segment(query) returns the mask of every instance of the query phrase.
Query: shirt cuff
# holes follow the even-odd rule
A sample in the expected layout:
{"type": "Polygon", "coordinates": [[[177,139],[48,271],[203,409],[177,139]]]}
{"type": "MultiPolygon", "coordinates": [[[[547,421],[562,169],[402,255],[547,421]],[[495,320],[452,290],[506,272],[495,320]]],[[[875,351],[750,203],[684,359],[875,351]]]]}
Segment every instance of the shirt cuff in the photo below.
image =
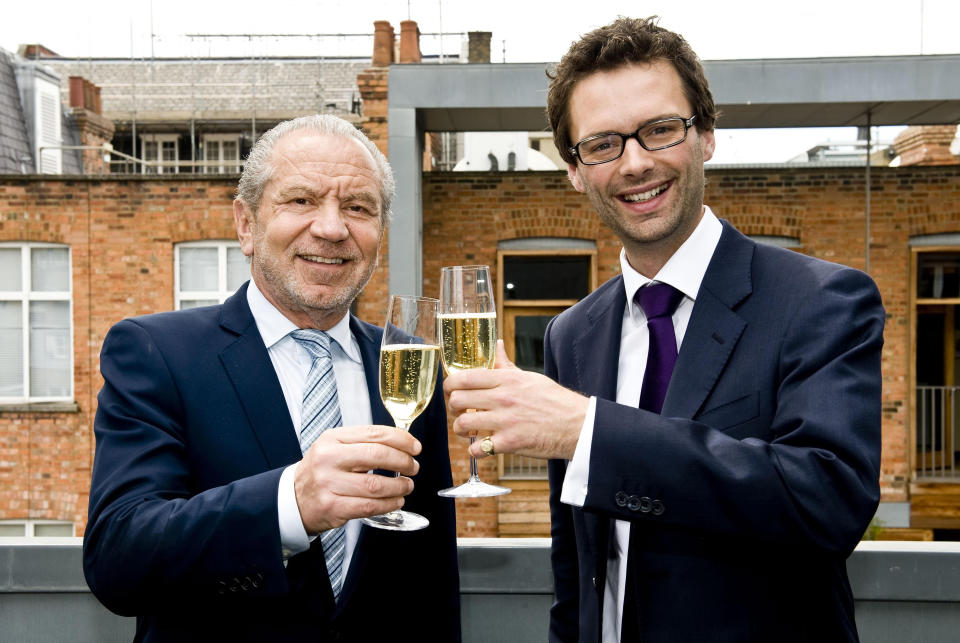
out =
{"type": "Polygon", "coordinates": [[[569,461],[566,470],[560,498],[563,503],[578,507],[583,507],[587,494],[587,484],[589,477],[589,467],[596,407],[596,397],[591,395],[583,424],[578,440],[573,459],[569,461]]]}
{"type": "Polygon", "coordinates": [[[282,473],[278,488],[278,514],[280,535],[283,559],[286,560],[295,555],[309,549],[311,540],[307,533],[302,521],[296,499],[294,485],[296,463],[287,467],[282,473]]]}

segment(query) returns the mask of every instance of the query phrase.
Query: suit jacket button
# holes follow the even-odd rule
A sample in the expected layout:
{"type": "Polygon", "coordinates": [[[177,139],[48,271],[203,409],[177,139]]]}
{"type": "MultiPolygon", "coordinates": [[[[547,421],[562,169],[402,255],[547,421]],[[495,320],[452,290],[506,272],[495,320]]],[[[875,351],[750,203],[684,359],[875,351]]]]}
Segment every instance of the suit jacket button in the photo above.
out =
{"type": "Polygon", "coordinates": [[[628,497],[627,506],[631,511],[637,511],[640,507],[641,502],[639,497],[635,496],[636,495],[632,495],[628,497]]]}
{"type": "Polygon", "coordinates": [[[665,506],[663,502],[659,500],[654,500],[652,503],[652,507],[651,511],[654,516],[658,516],[662,515],[665,511],[665,506]]]}
{"type": "Polygon", "coordinates": [[[651,510],[652,500],[648,497],[645,496],[640,498],[640,504],[639,511],[642,513],[649,513],[651,510]]]}
{"type": "Polygon", "coordinates": [[[622,507],[626,505],[628,501],[628,495],[622,491],[618,491],[615,496],[615,501],[618,506],[622,507]]]}
{"type": "Polygon", "coordinates": [[[597,579],[595,576],[591,578],[591,582],[595,589],[598,587],[597,579]]]}

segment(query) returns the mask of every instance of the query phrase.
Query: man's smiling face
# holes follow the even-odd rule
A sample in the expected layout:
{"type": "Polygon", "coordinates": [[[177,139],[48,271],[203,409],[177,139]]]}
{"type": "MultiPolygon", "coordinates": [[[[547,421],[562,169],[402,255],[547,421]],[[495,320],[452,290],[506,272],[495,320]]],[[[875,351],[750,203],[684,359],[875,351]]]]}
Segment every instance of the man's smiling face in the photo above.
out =
{"type": "Polygon", "coordinates": [[[326,329],[335,324],[347,311],[374,271],[383,232],[379,174],[373,158],[359,141],[304,129],[291,131],[276,142],[271,158],[271,177],[265,187],[258,212],[254,213],[241,201],[235,202],[235,221],[244,254],[251,258],[252,276],[259,289],[281,312],[299,326],[326,329]]]}

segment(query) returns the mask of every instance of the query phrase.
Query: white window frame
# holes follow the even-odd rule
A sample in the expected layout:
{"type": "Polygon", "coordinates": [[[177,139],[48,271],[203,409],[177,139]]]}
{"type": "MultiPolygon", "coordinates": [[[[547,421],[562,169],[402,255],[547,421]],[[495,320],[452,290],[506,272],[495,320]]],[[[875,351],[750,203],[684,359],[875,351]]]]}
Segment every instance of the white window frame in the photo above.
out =
{"type": "Polygon", "coordinates": [[[241,165],[240,153],[241,135],[237,134],[206,134],[202,136],[204,166],[203,173],[239,173],[241,165]],[[223,142],[232,142],[236,144],[237,154],[236,158],[225,159],[223,155],[223,142]],[[206,163],[217,161],[220,165],[210,165],[206,163]],[[211,156],[211,147],[215,149],[216,154],[211,156]]]}
{"type": "Polygon", "coordinates": [[[74,340],[72,286],[72,251],[70,246],[63,244],[28,242],[0,242],[0,248],[19,248],[21,252],[21,291],[0,291],[0,301],[16,301],[21,302],[23,366],[22,373],[24,394],[20,396],[0,396],[0,404],[73,401],[75,392],[74,357],[74,340]],[[69,345],[68,349],[70,390],[66,396],[32,396],[30,389],[30,338],[31,328],[29,320],[30,302],[68,301],[68,329],[69,345]],[[34,293],[31,288],[32,280],[30,255],[34,248],[66,248],[68,255],[68,291],[38,291],[34,293]]]}
{"type": "Polygon", "coordinates": [[[71,537],[75,537],[76,531],[76,527],[74,523],[70,521],[48,520],[20,519],[15,519],[11,520],[0,520],[0,525],[14,525],[23,526],[24,530],[23,536],[5,536],[9,538],[39,538],[44,536],[36,536],[36,530],[37,526],[52,525],[64,525],[69,526],[72,532],[71,537]]]}
{"type": "Polygon", "coordinates": [[[178,146],[179,138],[178,134],[142,134],[140,138],[142,164],[141,165],[141,170],[143,174],[155,173],[159,174],[179,172],[179,150],[178,146]],[[163,161],[163,147],[165,143],[172,143],[174,153],[173,166],[148,164],[163,161]],[[157,143],[157,153],[155,158],[148,158],[146,151],[148,142],[157,143]]]}
{"type": "Polygon", "coordinates": [[[227,248],[240,248],[239,242],[235,240],[206,240],[204,241],[182,242],[174,245],[174,291],[175,310],[181,310],[183,301],[212,300],[221,303],[235,292],[235,289],[229,289],[227,282],[227,248]],[[184,248],[215,248],[219,251],[217,257],[218,281],[217,290],[199,291],[182,291],[181,286],[181,270],[180,251],[184,248]]]}

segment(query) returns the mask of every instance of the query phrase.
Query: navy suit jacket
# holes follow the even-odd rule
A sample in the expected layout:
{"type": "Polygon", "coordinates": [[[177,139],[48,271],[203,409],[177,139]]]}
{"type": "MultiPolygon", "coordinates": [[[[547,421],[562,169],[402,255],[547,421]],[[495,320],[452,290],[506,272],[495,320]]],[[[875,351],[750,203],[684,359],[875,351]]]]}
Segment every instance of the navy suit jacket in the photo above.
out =
{"type": "MultiPolygon", "coordinates": [[[[438,393],[409,430],[423,443],[418,476],[404,507],[430,518],[429,528],[405,534],[362,526],[339,602],[334,603],[319,537],[308,550],[282,562],[276,494],[282,469],[302,458],[299,443],[274,369],[250,311],[244,286],[222,305],[146,316],[120,322],[109,331],[101,352],[102,387],[95,422],[96,450],[83,555],[86,579],[99,600],[115,613],[137,616],[137,641],[279,641],[460,640],[459,590],[453,501],[436,496],[438,490],[452,485],[443,395],[438,393]]],[[[350,326],[360,346],[374,424],[394,425],[378,394],[378,356],[382,330],[351,317],[350,326]]]]}
{"type": "Polygon", "coordinates": [[[629,553],[640,583],[636,611],[644,642],[857,641],[853,601],[844,565],[878,507],[881,433],[881,353],[884,313],[877,287],[863,272],[751,241],[723,221],[723,231],[695,301],[661,415],[614,403],[625,294],[621,276],[613,279],[550,323],[545,338],[545,373],[567,387],[597,397],[587,496],[582,510],[559,502],[566,461],[550,461],[551,500],[555,602],[551,611],[550,641],[599,641],[611,519],[629,520],[633,533],[629,553]]]}

